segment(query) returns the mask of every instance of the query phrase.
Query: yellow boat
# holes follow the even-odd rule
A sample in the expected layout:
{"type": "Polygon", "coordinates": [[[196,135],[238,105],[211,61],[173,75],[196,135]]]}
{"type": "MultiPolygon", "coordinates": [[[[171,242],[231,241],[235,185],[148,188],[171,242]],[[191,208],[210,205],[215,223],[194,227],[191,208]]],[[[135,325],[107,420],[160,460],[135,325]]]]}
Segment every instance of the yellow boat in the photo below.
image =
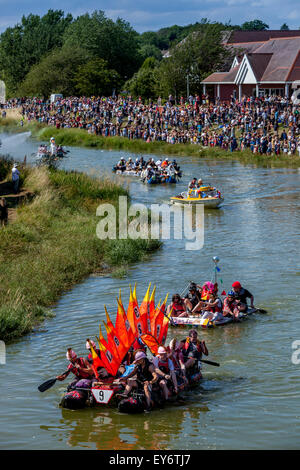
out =
{"type": "Polygon", "coordinates": [[[202,204],[208,208],[215,208],[219,207],[224,200],[220,193],[217,189],[210,186],[203,186],[196,189],[189,190],[188,192],[182,192],[179,196],[171,197],[170,200],[172,204],[202,204]]]}

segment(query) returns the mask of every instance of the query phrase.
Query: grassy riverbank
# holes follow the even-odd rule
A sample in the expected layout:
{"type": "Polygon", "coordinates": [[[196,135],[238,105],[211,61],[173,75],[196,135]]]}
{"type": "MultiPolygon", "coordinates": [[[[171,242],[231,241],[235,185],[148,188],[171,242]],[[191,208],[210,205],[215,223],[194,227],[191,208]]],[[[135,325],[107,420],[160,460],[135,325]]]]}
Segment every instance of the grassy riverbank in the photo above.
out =
{"type": "Polygon", "coordinates": [[[192,144],[171,144],[163,142],[152,142],[148,143],[142,140],[131,140],[121,137],[102,137],[90,134],[87,131],[79,129],[63,129],[45,128],[38,131],[39,138],[45,140],[49,140],[51,136],[55,137],[57,143],[67,146],[76,146],[101,149],[111,149],[136,153],[150,153],[160,155],[177,156],[186,155],[203,158],[238,160],[246,164],[250,163],[268,167],[280,167],[282,166],[295,167],[300,167],[300,157],[293,155],[268,156],[266,155],[254,155],[250,150],[230,152],[217,148],[205,148],[192,144]]]}
{"type": "Polygon", "coordinates": [[[130,152],[137,154],[143,153],[172,156],[190,156],[209,159],[232,160],[237,160],[245,164],[252,164],[264,167],[287,167],[298,168],[300,165],[300,157],[297,155],[289,155],[271,156],[254,154],[249,150],[231,152],[217,148],[205,148],[198,145],[190,144],[171,144],[163,142],[152,142],[148,143],[142,140],[132,140],[122,137],[104,137],[91,134],[82,129],[58,129],[36,122],[25,123],[23,127],[20,126],[20,121],[13,118],[0,119],[0,131],[14,132],[31,131],[33,136],[40,140],[48,141],[50,137],[54,136],[58,144],[69,146],[123,151],[130,152]]]}
{"type": "Polygon", "coordinates": [[[93,272],[103,273],[112,272],[116,269],[121,270],[130,263],[143,260],[147,254],[159,248],[160,241],[136,240],[99,240],[96,236],[96,226],[100,219],[96,215],[96,207],[105,201],[116,205],[119,195],[129,195],[125,189],[105,179],[95,179],[80,173],[40,169],[34,168],[21,171],[25,174],[24,187],[35,194],[33,201],[18,208],[16,220],[0,230],[0,260],[1,264],[0,283],[1,304],[0,309],[0,339],[8,341],[28,333],[39,322],[49,314],[49,306],[56,302],[62,293],[93,272]]]}

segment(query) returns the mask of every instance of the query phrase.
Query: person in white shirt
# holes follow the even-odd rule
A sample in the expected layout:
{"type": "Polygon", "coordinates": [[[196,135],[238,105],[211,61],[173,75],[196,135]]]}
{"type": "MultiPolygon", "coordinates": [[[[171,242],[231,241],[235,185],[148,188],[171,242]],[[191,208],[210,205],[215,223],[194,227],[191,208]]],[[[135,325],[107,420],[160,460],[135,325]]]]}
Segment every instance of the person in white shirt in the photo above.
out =
{"type": "Polygon", "coordinates": [[[55,139],[52,137],[50,140],[50,150],[52,157],[56,152],[56,148],[55,139]]]}
{"type": "Polygon", "coordinates": [[[19,183],[20,173],[18,169],[17,168],[18,165],[16,164],[14,164],[12,170],[12,180],[13,184],[14,192],[17,193],[19,188],[19,183]]]}
{"type": "Polygon", "coordinates": [[[178,391],[178,388],[174,365],[171,359],[168,358],[166,349],[162,345],[158,349],[158,353],[156,357],[154,357],[152,361],[155,368],[155,372],[163,378],[160,380],[159,384],[163,391],[165,399],[168,400],[169,397],[168,382],[172,381],[173,383],[174,390],[177,395],[178,391]]]}

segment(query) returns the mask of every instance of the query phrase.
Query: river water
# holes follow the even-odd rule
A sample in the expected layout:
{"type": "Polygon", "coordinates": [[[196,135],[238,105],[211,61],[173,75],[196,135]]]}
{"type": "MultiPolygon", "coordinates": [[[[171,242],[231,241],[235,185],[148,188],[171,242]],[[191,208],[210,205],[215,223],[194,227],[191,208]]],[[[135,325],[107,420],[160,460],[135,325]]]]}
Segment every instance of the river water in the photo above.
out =
{"type": "MultiPolygon", "coordinates": [[[[124,279],[92,276],[63,295],[54,308],[55,317],[44,322],[37,331],[7,346],[6,365],[0,365],[1,426],[0,433],[0,447],[4,449],[264,449],[300,449],[300,365],[292,362],[292,343],[300,339],[299,302],[300,274],[299,262],[300,202],[300,173],[298,169],[266,169],[233,161],[205,160],[192,157],[177,157],[185,175],[177,186],[149,186],[127,179],[120,180],[129,185],[132,199],[146,204],[168,202],[169,197],[186,189],[188,182],[194,175],[220,188],[226,199],[222,208],[205,212],[205,242],[202,250],[186,252],[184,240],[165,241],[163,247],[145,262],[132,266],[124,279]],[[125,307],[128,301],[128,285],[137,282],[138,299],[141,303],[149,281],[157,285],[157,300],[169,293],[181,292],[190,280],[201,282],[212,279],[212,257],[217,255],[220,259],[220,287],[228,291],[233,281],[238,280],[255,295],[255,305],[268,310],[268,315],[258,314],[241,323],[198,332],[207,344],[211,359],[221,363],[219,368],[207,365],[203,367],[204,380],[198,389],[187,394],[185,404],[136,416],[118,414],[116,409],[95,408],[76,411],[63,410],[57,405],[67,384],[60,382],[42,395],[37,389],[38,384],[66,370],[65,354],[70,345],[81,355],[86,355],[85,339],[97,335],[99,322],[104,318],[104,303],[115,319],[116,298],[121,287],[125,307]]],[[[120,157],[120,152],[70,148],[71,152],[63,167],[95,174],[111,174],[111,167],[120,157]]],[[[30,155],[38,147],[26,133],[18,136],[0,135],[3,145],[0,153],[10,153],[19,160],[30,155]]],[[[185,337],[183,330],[169,330],[169,336],[185,337]]]]}

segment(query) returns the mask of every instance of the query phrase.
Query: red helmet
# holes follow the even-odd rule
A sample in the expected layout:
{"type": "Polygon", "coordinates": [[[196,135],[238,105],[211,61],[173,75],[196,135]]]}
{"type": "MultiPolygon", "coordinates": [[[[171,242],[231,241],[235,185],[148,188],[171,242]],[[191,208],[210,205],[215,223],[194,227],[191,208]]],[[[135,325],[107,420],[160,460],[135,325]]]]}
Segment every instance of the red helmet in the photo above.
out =
{"type": "Polygon", "coordinates": [[[237,281],[233,283],[232,286],[234,288],[241,288],[242,287],[239,281],[237,281]]]}

